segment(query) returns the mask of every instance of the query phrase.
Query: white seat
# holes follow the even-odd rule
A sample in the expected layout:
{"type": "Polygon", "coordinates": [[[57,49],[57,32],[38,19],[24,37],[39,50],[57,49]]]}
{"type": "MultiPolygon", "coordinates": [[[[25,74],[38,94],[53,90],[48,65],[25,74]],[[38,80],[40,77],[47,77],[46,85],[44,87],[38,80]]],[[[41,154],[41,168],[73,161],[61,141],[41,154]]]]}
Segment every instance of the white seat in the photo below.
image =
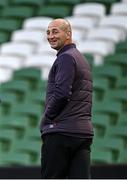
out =
{"type": "Polygon", "coordinates": [[[84,54],[87,53],[93,54],[94,58],[94,63],[97,65],[103,64],[103,57],[109,54],[110,54],[114,53],[115,47],[113,43],[105,42],[106,41],[92,40],[87,40],[85,41],[81,43],[81,41],[78,45],[77,43],[77,47],[80,51],[80,52],[84,54]]]}
{"type": "Polygon", "coordinates": [[[80,16],[82,17],[76,16],[71,16],[64,18],[67,19],[70,23],[72,27],[72,28],[84,31],[87,31],[96,25],[96,22],[90,18],[88,17],[84,17],[80,16]]]}
{"type": "Polygon", "coordinates": [[[33,18],[29,18],[25,20],[24,20],[23,24],[23,28],[25,29],[36,30],[46,31],[49,24],[49,22],[50,22],[54,19],[50,17],[31,17],[33,18]]]}
{"type": "Polygon", "coordinates": [[[84,40],[82,39],[86,39],[87,33],[86,34],[84,30],[84,32],[81,30],[73,28],[72,33],[72,39],[74,43],[79,43],[77,42],[84,40]]]}
{"type": "Polygon", "coordinates": [[[116,16],[111,15],[107,16],[101,19],[100,24],[99,22],[99,26],[104,27],[112,27],[117,28],[123,30],[123,32],[126,32],[127,30],[127,18],[124,16],[116,16]]]}
{"type": "Polygon", "coordinates": [[[113,3],[111,7],[110,14],[117,15],[123,15],[124,17],[124,14],[127,18],[127,4],[125,3],[113,3]]]}
{"type": "Polygon", "coordinates": [[[99,28],[94,28],[89,31],[88,34],[87,38],[90,40],[95,40],[93,39],[97,40],[101,40],[110,42],[115,43],[119,43],[117,42],[124,41],[126,39],[126,35],[123,33],[124,32],[118,29],[116,29],[109,27],[105,27],[101,28],[103,27],[97,27],[99,28]]]}
{"type": "Polygon", "coordinates": [[[49,43],[48,42],[47,40],[44,44],[44,42],[40,43],[36,49],[36,53],[41,55],[42,53],[42,55],[46,54],[53,55],[55,56],[57,52],[55,52],[57,51],[51,48],[49,43]]]}
{"type": "Polygon", "coordinates": [[[75,5],[73,9],[73,15],[78,16],[85,16],[90,17],[98,21],[99,20],[104,16],[105,16],[106,12],[106,9],[104,5],[99,3],[83,3],[81,4],[75,5]]]}
{"type": "Polygon", "coordinates": [[[24,58],[31,54],[33,51],[34,53],[34,48],[35,48],[34,46],[26,43],[19,43],[13,42],[9,42],[7,43],[3,43],[1,46],[1,47],[0,51],[1,55],[11,55],[20,57],[24,58]]]}
{"type": "Polygon", "coordinates": [[[122,0],[122,3],[127,3],[127,0],[122,0]]]}
{"type": "Polygon", "coordinates": [[[32,43],[36,45],[37,44],[41,42],[45,39],[45,37],[41,30],[35,30],[37,31],[33,30],[25,30],[21,29],[23,30],[17,30],[12,33],[11,40],[15,42],[21,42],[30,43],[30,44],[32,43]]]}
{"type": "Polygon", "coordinates": [[[29,66],[42,67],[51,67],[53,63],[56,58],[54,55],[41,55],[35,54],[37,55],[34,55],[27,57],[25,64],[25,66],[29,66]]]}
{"type": "Polygon", "coordinates": [[[32,67],[30,66],[35,67],[37,67],[41,69],[42,69],[42,77],[43,79],[47,79],[48,77],[49,71],[51,67],[54,62],[54,61],[56,58],[55,56],[50,54],[51,55],[38,55],[30,56],[26,59],[25,66],[26,67],[32,67]]]}
{"type": "Polygon", "coordinates": [[[9,81],[12,77],[13,71],[9,69],[5,68],[1,68],[0,66],[0,84],[4,82],[9,81]]]}
{"type": "Polygon", "coordinates": [[[19,57],[12,56],[8,56],[0,55],[0,67],[5,68],[12,69],[13,70],[20,69],[22,67],[23,63],[23,59],[19,57]]]}
{"type": "Polygon", "coordinates": [[[74,16],[71,16],[64,18],[67,19],[70,23],[73,30],[72,31],[72,37],[74,41],[75,42],[77,43],[79,41],[86,38],[88,31],[95,26],[96,22],[90,18],[88,17],[84,17],[80,16],[82,17],[74,16]]]}

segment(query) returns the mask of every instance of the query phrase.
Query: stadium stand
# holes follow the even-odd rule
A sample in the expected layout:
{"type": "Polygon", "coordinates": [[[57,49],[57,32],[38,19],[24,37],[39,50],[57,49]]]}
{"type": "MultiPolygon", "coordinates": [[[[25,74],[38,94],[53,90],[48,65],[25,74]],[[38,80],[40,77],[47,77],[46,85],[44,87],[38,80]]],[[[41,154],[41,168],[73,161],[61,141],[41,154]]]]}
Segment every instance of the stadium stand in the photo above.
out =
{"type": "Polygon", "coordinates": [[[50,68],[55,59],[56,52],[50,48],[46,40],[45,33],[48,24],[53,18],[62,17],[69,20],[74,30],[73,37],[76,44],[79,49],[88,60],[91,66],[93,74],[93,122],[95,135],[92,147],[92,164],[99,164],[127,163],[127,153],[126,149],[127,145],[127,100],[126,96],[127,86],[127,41],[126,37],[127,33],[127,15],[126,0],[50,0],[5,0],[0,2],[0,97],[2,101],[0,105],[0,166],[40,165],[40,150],[41,142],[39,130],[39,123],[44,107],[47,78],[50,68]]]}

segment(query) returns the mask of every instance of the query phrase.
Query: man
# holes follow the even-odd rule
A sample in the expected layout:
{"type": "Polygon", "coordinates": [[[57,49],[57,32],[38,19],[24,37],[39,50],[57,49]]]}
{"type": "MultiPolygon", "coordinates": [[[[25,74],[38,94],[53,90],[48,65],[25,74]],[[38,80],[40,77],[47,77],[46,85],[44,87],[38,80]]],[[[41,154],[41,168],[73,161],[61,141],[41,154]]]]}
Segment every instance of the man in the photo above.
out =
{"type": "Polygon", "coordinates": [[[40,127],[43,143],[41,153],[41,161],[42,165],[41,170],[42,174],[42,178],[54,179],[71,178],[71,179],[76,178],[89,178],[90,172],[90,146],[92,142],[93,130],[91,120],[92,93],[92,84],[90,68],[87,62],[81,54],[76,48],[75,44],[72,43],[72,32],[71,27],[68,21],[64,19],[54,19],[49,25],[47,31],[47,39],[50,45],[53,49],[57,50],[57,57],[49,73],[47,89],[45,108],[42,120],[40,127]]]}

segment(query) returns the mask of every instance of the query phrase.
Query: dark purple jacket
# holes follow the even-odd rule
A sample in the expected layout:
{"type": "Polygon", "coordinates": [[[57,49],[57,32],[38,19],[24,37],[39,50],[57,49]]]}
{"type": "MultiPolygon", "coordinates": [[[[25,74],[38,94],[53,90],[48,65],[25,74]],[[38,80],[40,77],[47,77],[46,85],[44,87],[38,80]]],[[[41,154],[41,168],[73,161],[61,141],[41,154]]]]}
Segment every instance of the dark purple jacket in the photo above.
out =
{"type": "Polygon", "coordinates": [[[69,135],[78,136],[80,135],[85,137],[91,137],[93,134],[93,129],[91,121],[91,117],[92,95],[92,80],[91,75],[90,68],[87,62],[81,54],[76,48],[75,44],[70,44],[63,47],[57,54],[57,58],[54,63],[50,71],[48,81],[46,98],[45,109],[40,127],[42,135],[49,133],[57,132],[62,133],[69,135]]]}

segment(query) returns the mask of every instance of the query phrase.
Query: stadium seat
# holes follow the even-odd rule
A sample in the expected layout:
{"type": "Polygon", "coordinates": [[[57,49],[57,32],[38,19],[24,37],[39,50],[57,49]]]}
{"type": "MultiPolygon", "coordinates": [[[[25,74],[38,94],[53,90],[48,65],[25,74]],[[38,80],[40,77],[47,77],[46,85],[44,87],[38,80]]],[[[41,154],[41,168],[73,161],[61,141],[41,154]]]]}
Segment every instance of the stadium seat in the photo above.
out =
{"type": "Polygon", "coordinates": [[[39,16],[41,17],[33,17],[25,19],[23,23],[23,29],[34,30],[41,30],[43,34],[43,31],[46,32],[49,22],[50,22],[54,19],[50,17],[39,16]]]}
{"type": "Polygon", "coordinates": [[[91,69],[94,64],[94,55],[90,53],[85,53],[83,54],[86,59],[91,67],[91,69]]]}
{"type": "Polygon", "coordinates": [[[88,31],[87,39],[92,40],[100,40],[110,42],[116,44],[121,41],[125,40],[126,37],[124,33],[123,35],[123,32],[117,29],[116,29],[109,27],[104,27],[106,28],[102,27],[104,28],[99,27],[95,27],[95,28],[90,29],[89,33],[88,31]]]}
{"type": "Polygon", "coordinates": [[[0,92],[0,97],[2,102],[0,106],[2,115],[5,115],[6,116],[10,114],[12,109],[12,107],[14,104],[15,102],[16,104],[16,95],[15,94],[11,94],[8,92],[0,92]]]}
{"type": "Polygon", "coordinates": [[[30,44],[37,45],[42,42],[45,36],[44,33],[43,35],[41,29],[40,31],[38,30],[25,30],[21,29],[23,30],[17,30],[12,33],[11,37],[11,41],[17,43],[15,42],[19,43],[21,42],[22,44],[22,42],[30,44]]]}
{"type": "Polygon", "coordinates": [[[92,118],[94,120],[92,120],[94,128],[94,131],[96,135],[96,138],[97,140],[100,136],[101,138],[105,136],[106,130],[108,127],[110,123],[110,119],[108,115],[106,114],[99,114],[93,113],[92,118]]]}
{"type": "Polygon", "coordinates": [[[56,50],[52,49],[50,45],[47,41],[44,41],[40,43],[37,47],[35,51],[36,53],[36,55],[54,55],[54,60],[55,58],[57,53],[56,50]]]}
{"type": "Polygon", "coordinates": [[[28,82],[29,86],[30,84],[30,88],[33,92],[34,89],[34,91],[38,89],[39,89],[39,83],[41,79],[41,70],[37,68],[21,68],[20,70],[14,71],[13,75],[13,79],[18,80],[22,80],[28,82]]]}
{"type": "Polygon", "coordinates": [[[2,159],[3,163],[1,163],[7,166],[26,166],[31,165],[32,162],[29,155],[24,153],[19,152],[15,152],[11,151],[12,152],[4,153],[2,155],[2,159]]]}
{"type": "Polygon", "coordinates": [[[127,68],[127,59],[126,61],[127,57],[127,53],[124,53],[120,52],[122,53],[115,51],[117,52],[112,55],[109,55],[105,57],[104,62],[105,60],[105,64],[109,64],[116,65],[120,67],[121,67],[122,71],[122,76],[126,76],[127,74],[127,70],[126,72],[127,68]]]}
{"type": "Polygon", "coordinates": [[[26,82],[22,80],[11,80],[13,81],[6,82],[1,84],[1,92],[8,92],[12,94],[16,95],[17,99],[17,101],[21,102],[24,101],[25,95],[28,90],[30,90],[29,84],[26,82]]]}
{"type": "Polygon", "coordinates": [[[25,66],[27,67],[27,66],[31,67],[29,66],[33,67],[31,66],[41,68],[41,67],[45,68],[43,67],[51,68],[51,67],[54,62],[56,57],[53,55],[46,55],[48,54],[44,55],[38,54],[40,55],[36,54],[38,55],[29,56],[26,60],[25,66]]]}
{"type": "Polygon", "coordinates": [[[97,65],[102,65],[103,63],[103,59],[106,55],[111,54],[114,52],[114,48],[115,48],[113,44],[112,43],[98,40],[87,40],[83,41],[78,43],[80,44],[77,44],[77,48],[82,52],[80,53],[84,53],[82,54],[88,53],[93,54],[94,58],[94,64],[97,65]]]}
{"type": "Polygon", "coordinates": [[[118,161],[119,164],[126,164],[127,162],[127,149],[125,148],[120,154],[118,161]]]}
{"type": "Polygon", "coordinates": [[[93,80],[93,88],[95,95],[95,99],[96,101],[100,101],[103,100],[105,95],[106,91],[108,91],[109,85],[108,78],[107,80],[104,76],[104,78],[99,76],[100,77],[95,77],[93,80]]]}
{"type": "Polygon", "coordinates": [[[40,54],[38,55],[39,54],[30,56],[27,58],[24,66],[27,67],[37,67],[41,69],[42,71],[42,77],[43,79],[47,79],[49,72],[51,67],[54,62],[54,60],[57,58],[53,55],[49,54],[50,55],[45,54],[45,55],[40,54]]]}
{"type": "Polygon", "coordinates": [[[0,68],[0,84],[8,81],[11,80],[12,74],[12,70],[9,70],[5,68],[0,68]]]}
{"type": "Polygon", "coordinates": [[[126,148],[127,144],[127,126],[124,124],[119,125],[119,124],[115,126],[111,126],[107,129],[106,136],[106,137],[110,137],[110,138],[114,137],[118,137],[123,140],[124,145],[126,148]]]}
{"type": "Polygon", "coordinates": [[[34,8],[30,7],[28,7],[19,5],[15,6],[17,5],[13,6],[7,6],[3,9],[2,14],[3,17],[7,17],[14,18],[20,20],[21,20],[21,22],[26,18],[28,18],[34,15],[34,8]]]}
{"type": "Polygon", "coordinates": [[[117,80],[116,84],[116,88],[121,89],[125,89],[126,91],[127,87],[127,77],[125,76],[121,77],[120,76],[117,80]]]}
{"type": "Polygon", "coordinates": [[[114,101],[116,101],[117,103],[117,101],[121,103],[122,105],[122,110],[123,112],[127,111],[127,90],[125,89],[116,89],[108,91],[105,93],[105,98],[104,96],[105,100],[114,101]]]}
{"type": "Polygon", "coordinates": [[[123,3],[127,3],[127,0],[122,0],[123,3]]]}
{"type": "Polygon", "coordinates": [[[106,101],[99,102],[97,101],[93,103],[93,113],[102,114],[107,114],[110,118],[110,124],[115,125],[117,122],[119,117],[122,112],[122,106],[120,102],[111,101],[105,100],[106,101]]]}
{"type": "Polygon", "coordinates": [[[121,113],[117,123],[119,125],[127,125],[127,113],[125,112],[123,113],[121,113]]]}
{"type": "MultiPolygon", "coordinates": [[[[7,81],[11,80],[13,72],[13,70],[9,68],[5,67],[3,67],[3,62],[0,62],[0,67],[1,65],[0,70],[0,84],[7,81]]],[[[4,65],[5,65],[5,64],[4,63],[4,65]]]]}
{"type": "Polygon", "coordinates": [[[40,158],[41,141],[40,139],[40,141],[27,139],[24,139],[20,141],[15,141],[13,144],[13,151],[21,152],[22,153],[27,154],[31,157],[32,163],[32,164],[36,165],[38,162],[38,158],[40,158]]]}
{"type": "Polygon", "coordinates": [[[10,1],[9,3],[10,0],[6,0],[4,1],[0,1],[0,7],[4,7],[8,5],[9,5],[10,1]]]}
{"type": "Polygon", "coordinates": [[[29,123],[28,125],[28,119],[26,117],[16,116],[9,115],[7,116],[2,116],[0,124],[0,128],[8,130],[13,130],[16,134],[16,139],[17,137],[21,139],[24,138],[25,131],[26,131],[29,126],[28,127],[29,123]]]}
{"type": "Polygon", "coordinates": [[[114,137],[107,137],[103,138],[99,138],[95,139],[93,144],[93,148],[98,149],[104,151],[108,151],[112,153],[112,163],[116,163],[118,160],[120,155],[124,148],[122,147],[124,147],[124,143],[123,143],[122,139],[114,137]]]}
{"type": "Polygon", "coordinates": [[[116,16],[110,15],[108,16],[103,17],[100,21],[99,26],[100,27],[112,27],[118,29],[120,29],[124,32],[122,33],[126,33],[127,27],[127,18],[124,16],[116,16]]]}
{"type": "Polygon", "coordinates": [[[9,69],[13,71],[13,70],[20,69],[22,65],[22,58],[14,56],[10,56],[0,55],[0,68],[2,68],[9,69]]]}
{"type": "Polygon", "coordinates": [[[97,3],[82,3],[74,6],[72,14],[75,16],[81,16],[90,17],[96,21],[97,22],[103,17],[105,16],[106,10],[105,6],[103,4],[97,3]]]}
{"type": "Polygon", "coordinates": [[[47,86],[47,80],[42,79],[42,80],[39,81],[39,90],[41,91],[45,91],[47,86]]]}
{"type": "Polygon", "coordinates": [[[12,111],[12,115],[16,116],[14,115],[16,115],[28,117],[29,119],[30,126],[36,127],[37,125],[38,127],[38,123],[40,119],[42,112],[42,105],[40,104],[34,104],[36,103],[31,104],[31,102],[24,102],[26,103],[19,104],[15,104],[12,111]]]}
{"type": "Polygon", "coordinates": [[[122,77],[122,71],[120,67],[113,65],[107,65],[105,64],[104,66],[100,66],[96,67],[93,68],[93,76],[96,77],[94,76],[99,77],[104,77],[108,79],[109,83],[109,88],[115,88],[117,80],[119,77],[122,77]]]}
{"type": "Polygon", "coordinates": [[[45,16],[53,18],[59,18],[57,17],[62,18],[68,16],[72,15],[71,14],[71,10],[70,7],[66,6],[58,5],[46,5],[44,6],[39,8],[37,14],[35,15],[40,16],[45,16]]]}
{"type": "Polygon", "coordinates": [[[26,97],[26,101],[30,101],[29,102],[42,105],[42,112],[44,110],[43,106],[45,101],[46,96],[46,92],[42,89],[43,90],[39,89],[41,90],[37,90],[33,92],[29,92],[27,96],[26,97]]]}
{"type": "Polygon", "coordinates": [[[29,119],[27,117],[19,116],[14,116],[10,114],[7,116],[2,116],[0,124],[0,127],[3,127],[3,129],[8,129],[19,130],[23,130],[23,131],[27,130],[27,129],[29,125],[29,119]]]}
{"type": "Polygon", "coordinates": [[[113,3],[119,2],[121,0],[82,0],[84,3],[84,1],[88,3],[90,3],[91,1],[91,3],[95,2],[96,3],[100,3],[104,5],[106,9],[106,13],[107,15],[110,14],[110,10],[113,3]]]}
{"type": "Polygon", "coordinates": [[[127,40],[123,42],[119,42],[116,46],[115,52],[116,50],[117,54],[118,52],[121,53],[126,53],[127,55],[127,40]]]}
{"type": "Polygon", "coordinates": [[[16,134],[14,130],[12,129],[6,129],[0,128],[0,142],[3,142],[3,145],[5,142],[6,146],[8,142],[8,151],[10,147],[10,145],[12,142],[12,141],[16,139],[16,134]]]}
{"type": "Polygon", "coordinates": [[[84,40],[85,38],[85,33],[87,37],[87,34],[91,28],[92,28],[96,25],[95,21],[88,17],[78,16],[68,16],[70,17],[65,17],[65,19],[67,19],[70,23],[73,29],[76,29],[82,31],[80,32],[84,32],[84,40]]]}
{"type": "Polygon", "coordinates": [[[20,69],[23,65],[23,58],[19,57],[6,55],[7,56],[3,55],[0,55],[0,83],[5,82],[11,80],[11,79],[13,75],[14,70],[20,69]]]}
{"type": "Polygon", "coordinates": [[[21,58],[24,58],[31,54],[34,50],[34,46],[30,44],[26,43],[20,43],[16,42],[18,43],[14,42],[9,42],[7,43],[3,43],[1,46],[0,51],[1,55],[10,55],[10,56],[12,55],[17,57],[17,56],[21,58]]]}
{"type": "MultiPolygon", "coordinates": [[[[38,128],[32,127],[34,128],[28,128],[25,135],[26,140],[27,138],[33,140],[41,141],[41,134],[39,130],[39,128],[38,128]]],[[[41,119],[41,116],[40,117],[41,119]]],[[[39,121],[39,123],[40,123],[40,122],[39,121]]],[[[38,127],[39,127],[39,126],[38,125],[38,127]]]]}
{"type": "Polygon", "coordinates": [[[5,42],[9,41],[9,34],[6,32],[0,32],[0,44],[4,43],[5,42]]]}
{"type": "Polygon", "coordinates": [[[0,1],[0,17],[2,15],[2,11],[5,7],[9,5],[10,1],[8,0],[4,0],[6,1],[0,1]]]}
{"type": "MultiPolygon", "coordinates": [[[[21,22],[19,20],[8,17],[8,18],[3,17],[5,18],[1,17],[0,20],[0,31],[10,32],[10,33],[17,29],[21,28],[21,22]]],[[[11,37],[11,34],[10,35],[11,37]]]]}
{"type": "Polygon", "coordinates": [[[91,158],[92,164],[96,164],[94,165],[101,164],[107,164],[112,163],[112,153],[110,151],[104,150],[103,151],[98,149],[93,149],[91,152],[91,158]]]}
{"type": "Polygon", "coordinates": [[[127,4],[119,2],[117,3],[112,4],[110,12],[110,14],[117,16],[118,15],[122,15],[127,17],[127,4]]]}

